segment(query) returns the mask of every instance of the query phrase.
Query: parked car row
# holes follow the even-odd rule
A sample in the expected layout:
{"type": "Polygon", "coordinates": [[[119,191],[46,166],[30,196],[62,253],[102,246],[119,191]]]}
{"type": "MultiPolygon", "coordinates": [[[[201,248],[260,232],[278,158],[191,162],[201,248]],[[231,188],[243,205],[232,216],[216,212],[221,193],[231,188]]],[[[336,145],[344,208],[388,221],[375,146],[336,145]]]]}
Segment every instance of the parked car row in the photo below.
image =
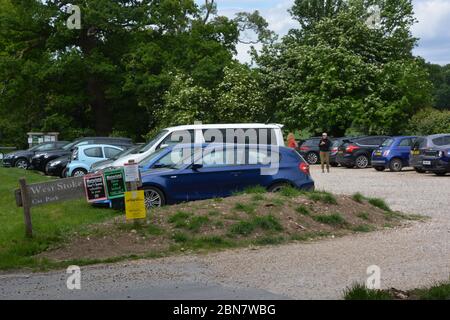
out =
{"type": "MultiPolygon", "coordinates": [[[[438,134],[425,137],[409,136],[398,136],[394,137],[386,136],[365,136],[357,137],[331,138],[333,143],[330,153],[330,164],[333,166],[341,166],[349,168],[355,168],[363,169],[371,166],[378,171],[383,171],[387,169],[393,172],[399,172],[405,167],[412,167],[419,173],[432,172],[438,175],[444,175],[450,171],[450,134],[438,134]]],[[[320,138],[312,138],[303,142],[299,147],[299,151],[311,165],[319,163],[319,144],[320,138]]]]}
{"type": "MultiPolygon", "coordinates": [[[[277,191],[287,185],[306,190],[314,189],[314,182],[309,173],[309,166],[300,154],[294,150],[284,147],[284,140],[281,125],[249,124],[239,124],[221,125],[199,125],[168,128],[162,131],[146,145],[134,146],[128,138],[82,138],[71,143],[63,142],[50,148],[33,147],[36,152],[30,153],[21,167],[40,170],[50,175],[69,176],[82,176],[89,173],[122,167],[131,160],[139,163],[146,200],[148,207],[180,202],[228,196],[251,186],[263,186],[269,191],[277,191]],[[273,169],[271,159],[276,159],[276,170],[271,174],[261,174],[265,170],[273,169]]],[[[16,166],[12,160],[9,166],[16,166]]]]}

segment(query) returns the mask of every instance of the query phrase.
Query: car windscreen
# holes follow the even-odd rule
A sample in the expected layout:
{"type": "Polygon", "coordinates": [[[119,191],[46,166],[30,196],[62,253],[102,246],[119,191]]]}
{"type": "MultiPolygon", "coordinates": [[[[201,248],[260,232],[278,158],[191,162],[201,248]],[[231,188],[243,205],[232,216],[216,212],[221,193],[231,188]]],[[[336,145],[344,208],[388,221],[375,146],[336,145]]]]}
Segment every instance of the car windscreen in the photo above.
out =
{"type": "Polygon", "coordinates": [[[168,130],[163,130],[153,139],[149,142],[143,147],[140,149],[139,153],[143,153],[149,150],[163,137],[168,133],[168,130]]]}
{"type": "Polygon", "coordinates": [[[78,141],[75,141],[71,143],[69,143],[62,147],[63,150],[69,151],[78,143],[79,143],[80,140],[76,140],[78,141]]]}
{"type": "Polygon", "coordinates": [[[122,151],[113,157],[109,159],[113,160],[117,160],[122,157],[127,156],[127,155],[136,153],[139,149],[140,151],[141,146],[137,147],[132,147],[128,149],[126,149],[122,151]]]}

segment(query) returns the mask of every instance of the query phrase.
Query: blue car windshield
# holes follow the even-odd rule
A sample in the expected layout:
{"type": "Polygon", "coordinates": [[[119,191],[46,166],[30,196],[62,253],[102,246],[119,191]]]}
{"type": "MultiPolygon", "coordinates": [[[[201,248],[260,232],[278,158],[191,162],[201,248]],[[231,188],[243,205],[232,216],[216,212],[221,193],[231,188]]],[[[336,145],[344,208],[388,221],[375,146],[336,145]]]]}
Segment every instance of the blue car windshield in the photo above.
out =
{"type": "Polygon", "coordinates": [[[393,145],[394,141],[394,139],[388,139],[384,141],[382,145],[382,147],[389,147],[393,145]]]}

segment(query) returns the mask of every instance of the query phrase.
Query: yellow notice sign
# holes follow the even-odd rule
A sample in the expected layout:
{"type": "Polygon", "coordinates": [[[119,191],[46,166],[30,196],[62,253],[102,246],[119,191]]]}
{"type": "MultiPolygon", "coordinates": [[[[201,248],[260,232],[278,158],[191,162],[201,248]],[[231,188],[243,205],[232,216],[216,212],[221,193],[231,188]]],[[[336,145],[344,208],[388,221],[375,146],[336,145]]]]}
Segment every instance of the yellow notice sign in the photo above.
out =
{"type": "Polygon", "coordinates": [[[127,220],[140,219],[146,219],[146,212],[144,190],[139,191],[130,191],[125,193],[125,200],[126,218],[127,220]]]}

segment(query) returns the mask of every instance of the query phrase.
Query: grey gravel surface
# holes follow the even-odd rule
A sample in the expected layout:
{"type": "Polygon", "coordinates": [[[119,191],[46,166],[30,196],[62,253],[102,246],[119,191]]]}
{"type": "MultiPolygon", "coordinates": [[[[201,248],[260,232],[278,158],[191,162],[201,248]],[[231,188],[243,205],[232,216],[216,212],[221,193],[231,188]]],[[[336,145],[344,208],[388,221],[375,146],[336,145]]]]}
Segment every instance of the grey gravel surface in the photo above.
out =
{"type": "Polygon", "coordinates": [[[82,268],[82,289],[78,291],[67,291],[65,271],[55,271],[43,274],[0,274],[0,299],[24,298],[29,299],[208,299],[341,299],[343,289],[355,282],[365,282],[367,266],[376,265],[381,268],[381,288],[394,287],[405,290],[432,284],[437,281],[448,280],[450,275],[450,176],[419,175],[412,171],[397,173],[368,170],[333,169],[331,174],[321,174],[319,168],[313,167],[312,172],[317,188],[343,194],[362,193],[367,196],[385,198],[393,209],[409,213],[426,215],[432,218],[426,222],[415,222],[410,227],[324,240],[271,247],[231,250],[205,255],[182,256],[87,267],[82,268]]]}

